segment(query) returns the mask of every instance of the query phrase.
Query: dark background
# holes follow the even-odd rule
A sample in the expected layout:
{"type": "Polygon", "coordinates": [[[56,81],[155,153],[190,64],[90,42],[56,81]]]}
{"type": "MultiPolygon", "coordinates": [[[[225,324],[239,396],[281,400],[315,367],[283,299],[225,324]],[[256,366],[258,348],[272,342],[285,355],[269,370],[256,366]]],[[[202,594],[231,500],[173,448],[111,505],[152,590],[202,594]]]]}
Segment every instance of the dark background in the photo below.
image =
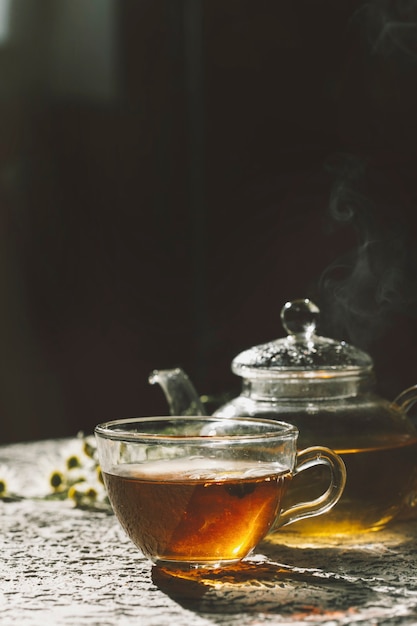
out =
{"type": "Polygon", "coordinates": [[[230,371],[230,361],[242,349],[284,335],[279,316],[282,305],[293,298],[310,297],[322,308],[321,333],[350,341],[373,355],[381,394],[390,399],[417,380],[417,155],[417,2],[325,0],[60,0],[3,0],[5,29],[0,42],[0,355],[1,442],[89,433],[97,422],[124,416],[168,413],[162,392],[146,382],[151,369],[183,366],[202,394],[238,393],[241,383],[230,371]]]}

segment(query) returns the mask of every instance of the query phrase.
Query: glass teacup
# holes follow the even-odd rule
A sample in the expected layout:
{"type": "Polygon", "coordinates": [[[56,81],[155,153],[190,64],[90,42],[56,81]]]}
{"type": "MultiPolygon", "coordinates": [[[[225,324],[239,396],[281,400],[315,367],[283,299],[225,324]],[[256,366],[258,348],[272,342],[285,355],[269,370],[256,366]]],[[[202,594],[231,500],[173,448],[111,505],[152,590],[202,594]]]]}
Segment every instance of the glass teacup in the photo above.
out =
{"type": "Polygon", "coordinates": [[[307,517],[320,515],[331,509],[341,496],[346,478],[345,465],[338,455],[327,448],[317,446],[297,452],[298,428],[284,422],[264,419],[243,418],[188,417],[154,417],[117,420],[98,425],[95,430],[100,465],[109,498],[117,518],[132,541],[155,565],[174,568],[210,567],[217,568],[235,564],[247,556],[265,536],[283,526],[307,517]],[[329,469],[329,485],[325,493],[309,502],[302,502],[282,510],[282,499],[294,476],[316,465],[326,465],[329,469]]]}

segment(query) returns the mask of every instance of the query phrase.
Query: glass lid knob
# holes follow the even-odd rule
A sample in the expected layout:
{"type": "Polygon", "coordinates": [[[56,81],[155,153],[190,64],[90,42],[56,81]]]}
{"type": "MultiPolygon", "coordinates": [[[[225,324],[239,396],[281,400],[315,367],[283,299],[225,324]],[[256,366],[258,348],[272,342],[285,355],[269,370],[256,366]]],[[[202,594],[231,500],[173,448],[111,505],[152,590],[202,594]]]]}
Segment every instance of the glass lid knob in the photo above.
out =
{"type": "Polygon", "coordinates": [[[313,302],[308,299],[298,299],[286,303],[281,310],[281,320],[284,328],[289,335],[296,335],[308,338],[315,334],[316,329],[320,314],[320,310],[313,302]]]}

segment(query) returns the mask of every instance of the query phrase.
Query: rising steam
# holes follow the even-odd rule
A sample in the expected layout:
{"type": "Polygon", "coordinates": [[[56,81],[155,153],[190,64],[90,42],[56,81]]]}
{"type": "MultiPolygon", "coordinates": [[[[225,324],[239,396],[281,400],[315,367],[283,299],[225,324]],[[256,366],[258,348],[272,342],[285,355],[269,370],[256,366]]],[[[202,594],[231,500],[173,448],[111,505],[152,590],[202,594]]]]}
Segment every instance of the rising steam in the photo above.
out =
{"type": "Polygon", "coordinates": [[[372,0],[364,5],[355,15],[355,20],[359,21],[365,30],[368,42],[373,53],[379,55],[392,58],[396,56],[402,57],[403,62],[405,57],[412,61],[417,62],[417,0],[372,0]]]}
{"type": "MultiPolygon", "coordinates": [[[[354,233],[356,244],[352,250],[334,261],[323,273],[319,282],[319,297],[325,329],[329,335],[345,339],[366,350],[388,329],[397,315],[417,318],[417,249],[410,222],[410,216],[417,211],[415,192],[411,191],[405,201],[388,179],[390,173],[395,173],[400,181],[399,186],[408,187],[417,177],[412,160],[402,153],[404,149],[414,152],[416,139],[414,134],[417,74],[417,0],[368,0],[355,14],[351,23],[356,41],[366,42],[359,48],[364,56],[364,108],[369,107],[370,115],[364,118],[369,127],[378,128],[377,146],[382,152],[391,150],[391,158],[379,172],[374,160],[350,155],[335,155],[327,165],[333,179],[328,210],[331,227],[354,233]],[[402,178],[405,163],[409,170],[402,178]]],[[[365,142],[361,149],[366,150],[365,142]]]]}
{"type": "Polygon", "coordinates": [[[417,265],[415,251],[411,251],[407,241],[407,226],[399,220],[395,205],[384,206],[379,194],[375,200],[372,195],[372,186],[368,184],[369,174],[366,162],[349,156],[340,156],[330,164],[336,176],[329,203],[329,214],[334,227],[354,229],[358,245],[353,250],[333,262],[322,274],[319,286],[321,305],[327,332],[334,336],[345,339],[366,350],[386,330],[394,314],[417,315],[417,265]]]}

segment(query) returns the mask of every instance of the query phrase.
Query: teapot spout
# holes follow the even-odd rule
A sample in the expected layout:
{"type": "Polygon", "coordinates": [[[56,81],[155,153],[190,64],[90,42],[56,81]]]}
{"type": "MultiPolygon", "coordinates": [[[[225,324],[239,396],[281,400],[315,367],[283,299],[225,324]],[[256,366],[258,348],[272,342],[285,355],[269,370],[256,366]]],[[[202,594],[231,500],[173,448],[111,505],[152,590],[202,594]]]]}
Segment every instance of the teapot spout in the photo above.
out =
{"type": "Polygon", "coordinates": [[[179,367],[174,369],[160,370],[154,370],[149,377],[149,383],[154,384],[158,383],[161,387],[167,400],[169,406],[170,414],[178,416],[183,415],[207,415],[204,407],[194,387],[186,373],[179,367]]]}

